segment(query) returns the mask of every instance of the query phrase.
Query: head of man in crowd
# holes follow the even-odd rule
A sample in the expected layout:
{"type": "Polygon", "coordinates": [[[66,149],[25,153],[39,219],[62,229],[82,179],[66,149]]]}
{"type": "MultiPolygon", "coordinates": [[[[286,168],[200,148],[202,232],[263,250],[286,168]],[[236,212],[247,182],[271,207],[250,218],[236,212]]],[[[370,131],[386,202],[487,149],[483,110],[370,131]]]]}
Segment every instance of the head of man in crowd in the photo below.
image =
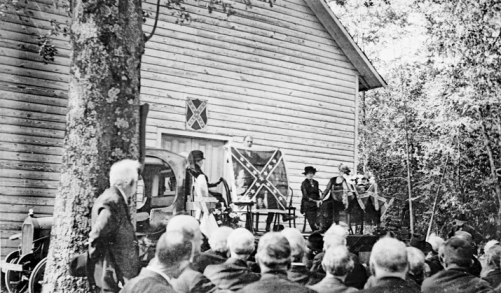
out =
{"type": "Polygon", "coordinates": [[[291,248],[289,242],[286,237],[282,234],[278,232],[271,232],[264,235],[260,240],[258,246],[257,252],[255,257],[260,267],[262,274],[266,273],[270,271],[280,271],[284,272],[288,271],[291,267],[291,248]]]}
{"type": "Polygon", "coordinates": [[[463,213],[459,214],[455,217],[455,222],[456,226],[461,227],[468,221],[467,216],[463,213]]]}
{"type": "Polygon", "coordinates": [[[442,261],[446,270],[456,268],[469,269],[473,262],[472,258],[473,256],[472,250],[473,251],[472,247],[468,241],[458,237],[454,236],[445,242],[442,249],[440,249],[439,255],[442,259],[442,261]]]}
{"type": "Polygon", "coordinates": [[[155,258],[150,263],[148,267],[158,270],[172,278],[178,278],[185,268],[189,266],[193,250],[193,245],[197,245],[193,240],[190,234],[185,234],[178,230],[175,231],[167,232],[162,235],[157,243],[155,258]]]}
{"type": "Polygon", "coordinates": [[[294,228],[286,228],[280,232],[287,238],[291,248],[291,254],[293,263],[294,262],[302,262],[303,257],[305,252],[306,244],[306,242],[300,231],[294,228]]]}
{"type": "Polygon", "coordinates": [[[430,243],[431,247],[432,247],[432,251],[434,254],[438,254],[439,248],[445,241],[444,239],[440,237],[433,233],[429,236],[429,237],[427,242],[430,243]]]}
{"type": "Polygon", "coordinates": [[[324,237],[327,236],[333,235],[334,236],[338,236],[346,239],[348,235],[348,228],[346,224],[342,222],[338,223],[340,224],[332,224],[329,228],[325,233],[324,237]]]}
{"type": "Polygon", "coordinates": [[[348,249],[344,246],[337,246],[328,249],[325,254],[322,260],[322,266],[327,275],[330,275],[342,280],[343,282],[348,274],[353,270],[354,266],[354,262],[348,249]]]}
{"type": "Polygon", "coordinates": [[[249,135],[248,135],[244,137],[244,144],[247,148],[251,148],[253,145],[253,137],[249,135]]]}
{"type": "Polygon", "coordinates": [[[388,237],[384,237],[377,241],[372,249],[370,259],[370,266],[372,273],[377,280],[385,277],[396,277],[405,280],[408,269],[408,260],[406,247],[404,243],[396,239],[388,237]]]}
{"type": "Polygon", "coordinates": [[[166,229],[166,233],[173,232],[177,232],[183,234],[186,239],[192,243],[191,248],[192,249],[190,258],[190,262],[192,262],[195,256],[199,254],[200,252],[202,241],[202,235],[200,229],[199,223],[194,217],[186,215],[177,215],[170,219],[167,225],[166,229]]]}
{"type": "Polygon", "coordinates": [[[251,256],[255,249],[255,239],[253,234],[248,230],[244,228],[237,228],[230,233],[227,240],[227,245],[230,252],[230,257],[233,258],[240,259],[245,261],[251,256]]]}
{"type": "Polygon", "coordinates": [[[415,247],[407,247],[406,250],[407,250],[407,254],[409,266],[409,272],[408,272],[411,277],[418,282],[423,280],[425,276],[425,256],[423,252],[419,249],[415,247]]]}
{"type": "Polygon", "coordinates": [[[501,246],[499,245],[493,245],[495,246],[491,246],[488,250],[486,250],[484,255],[481,259],[482,268],[481,277],[483,277],[487,276],[489,272],[497,270],[499,271],[499,270],[501,266],[501,246]]]}
{"type": "Polygon", "coordinates": [[[501,246],[499,241],[497,240],[490,240],[485,244],[484,248],[484,252],[486,252],[491,248],[495,246],[501,246]]]}
{"type": "Polygon", "coordinates": [[[219,227],[215,230],[214,231],[209,239],[209,244],[212,250],[216,252],[224,253],[228,253],[228,248],[227,241],[229,236],[233,231],[233,229],[229,227],[225,226],[220,226],[222,227],[219,227]]]}
{"type": "Polygon", "coordinates": [[[115,163],[111,166],[110,173],[110,186],[114,186],[118,188],[122,193],[126,199],[126,203],[136,192],[137,188],[137,184],[139,176],[141,165],[138,161],[127,159],[125,159],[115,163]]]}

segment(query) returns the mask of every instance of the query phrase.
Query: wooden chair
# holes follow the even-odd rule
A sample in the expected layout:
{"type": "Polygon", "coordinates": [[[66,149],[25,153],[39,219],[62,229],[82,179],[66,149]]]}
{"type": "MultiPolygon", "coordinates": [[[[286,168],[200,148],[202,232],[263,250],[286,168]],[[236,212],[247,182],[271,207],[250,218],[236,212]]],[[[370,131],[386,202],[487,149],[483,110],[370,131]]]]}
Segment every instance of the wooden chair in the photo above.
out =
{"type": "Polygon", "coordinates": [[[255,220],[255,226],[254,231],[259,233],[259,215],[267,215],[270,213],[275,213],[276,215],[272,224],[277,227],[280,225],[281,220],[281,216],[288,215],[289,219],[289,227],[296,227],[296,207],[292,206],[293,196],[293,192],[292,188],[288,187],[288,191],[287,197],[288,197],[286,201],[288,205],[285,210],[277,209],[255,209],[251,211],[252,217],[251,221],[254,222],[255,220]]]}

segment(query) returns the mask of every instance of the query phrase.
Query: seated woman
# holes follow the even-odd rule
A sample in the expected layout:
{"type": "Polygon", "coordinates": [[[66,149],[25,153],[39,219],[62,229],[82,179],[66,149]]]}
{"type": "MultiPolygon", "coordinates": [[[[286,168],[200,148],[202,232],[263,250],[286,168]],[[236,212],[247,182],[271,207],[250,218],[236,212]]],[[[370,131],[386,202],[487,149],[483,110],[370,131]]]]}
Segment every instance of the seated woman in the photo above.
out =
{"type": "MultiPolygon", "coordinates": [[[[209,189],[217,186],[222,182],[223,178],[219,178],[221,179],[215,183],[209,183],[208,178],[201,169],[205,160],[203,151],[197,150],[193,150],[188,157],[188,161],[189,165],[187,169],[187,173],[193,177],[197,183],[205,186],[201,187],[207,191],[201,191],[202,196],[206,196],[210,195],[216,198],[220,204],[225,205],[225,201],[221,193],[210,191],[209,189]],[[202,193],[209,193],[206,195],[202,193]]],[[[189,176],[187,176],[187,187],[191,189],[192,182],[189,182],[189,176]]]]}

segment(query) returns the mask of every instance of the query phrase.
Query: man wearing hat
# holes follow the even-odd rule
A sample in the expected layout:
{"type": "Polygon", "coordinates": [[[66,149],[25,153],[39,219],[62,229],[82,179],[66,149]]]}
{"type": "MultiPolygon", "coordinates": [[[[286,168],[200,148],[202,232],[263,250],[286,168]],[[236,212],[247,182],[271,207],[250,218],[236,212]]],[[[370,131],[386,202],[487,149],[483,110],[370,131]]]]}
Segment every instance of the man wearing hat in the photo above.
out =
{"type": "Polygon", "coordinates": [[[300,212],[305,215],[306,219],[307,219],[312,231],[317,231],[317,216],[319,208],[321,201],[318,181],[313,179],[317,171],[314,167],[310,166],[306,166],[303,173],[306,177],[301,186],[302,196],[301,207],[300,212]]]}
{"type": "Polygon", "coordinates": [[[468,273],[468,270],[472,263],[472,259],[473,255],[471,246],[466,240],[456,237],[452,237],[445,243],[444,248],[439,251],[439,256],[443,261],[445,269],[424,280],[420,290],[424,293],[453,292],[471,293],[492,292],[492,288],[489,283],[468,273]]]}
{"type": "Polygon", "coordinates": [[[479,244],[483,239],[483,235],[477,231],[472,227],[466,224],[468,220],[467,216],[463,213],[459,214],[455,217],[455,224],[451,232],[449,233],[448,237],[453,237],[457,231],[464,231],[470,233],[473,238],[475,245],[479,245],[479,244]]]}

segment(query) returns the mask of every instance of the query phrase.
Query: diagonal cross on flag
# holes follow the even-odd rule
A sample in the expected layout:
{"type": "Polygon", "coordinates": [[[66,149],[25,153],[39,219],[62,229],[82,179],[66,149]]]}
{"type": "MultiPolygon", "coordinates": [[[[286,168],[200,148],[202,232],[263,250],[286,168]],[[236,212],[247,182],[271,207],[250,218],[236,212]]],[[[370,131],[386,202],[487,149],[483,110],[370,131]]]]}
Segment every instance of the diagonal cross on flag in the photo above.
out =
{"type": "Polygon", "coordinates": [[[282,160],[281,152],[276,150],[261,170],[260,170],[251,162],[236,148],[232,148],[232,156],[253,178],[253,180],[246,191],[243,195],[246,196],[255,197],[264,188],[268,190],[275,198],[281,209],[285,209],[285,207],[280,199],[280,198],[284,199],[287,197],[270,181],[270,177],[275,169],[282,160]]]}
{"type": "Polygon", "coordinates": [[[187,125],[192,128],[197,128],[193,126],[195,122],[199,122],[198,123],[200,129],[205,127],[207,125],[206,124],[202,117],[202,113],[206,110],[207,105],[207,101],[206,100],[202,100],[199,106],[197,107],[191,99],[187,99],[187,105],[191,111],[192,115],[191,116],[187,122],[187,125]]]}

